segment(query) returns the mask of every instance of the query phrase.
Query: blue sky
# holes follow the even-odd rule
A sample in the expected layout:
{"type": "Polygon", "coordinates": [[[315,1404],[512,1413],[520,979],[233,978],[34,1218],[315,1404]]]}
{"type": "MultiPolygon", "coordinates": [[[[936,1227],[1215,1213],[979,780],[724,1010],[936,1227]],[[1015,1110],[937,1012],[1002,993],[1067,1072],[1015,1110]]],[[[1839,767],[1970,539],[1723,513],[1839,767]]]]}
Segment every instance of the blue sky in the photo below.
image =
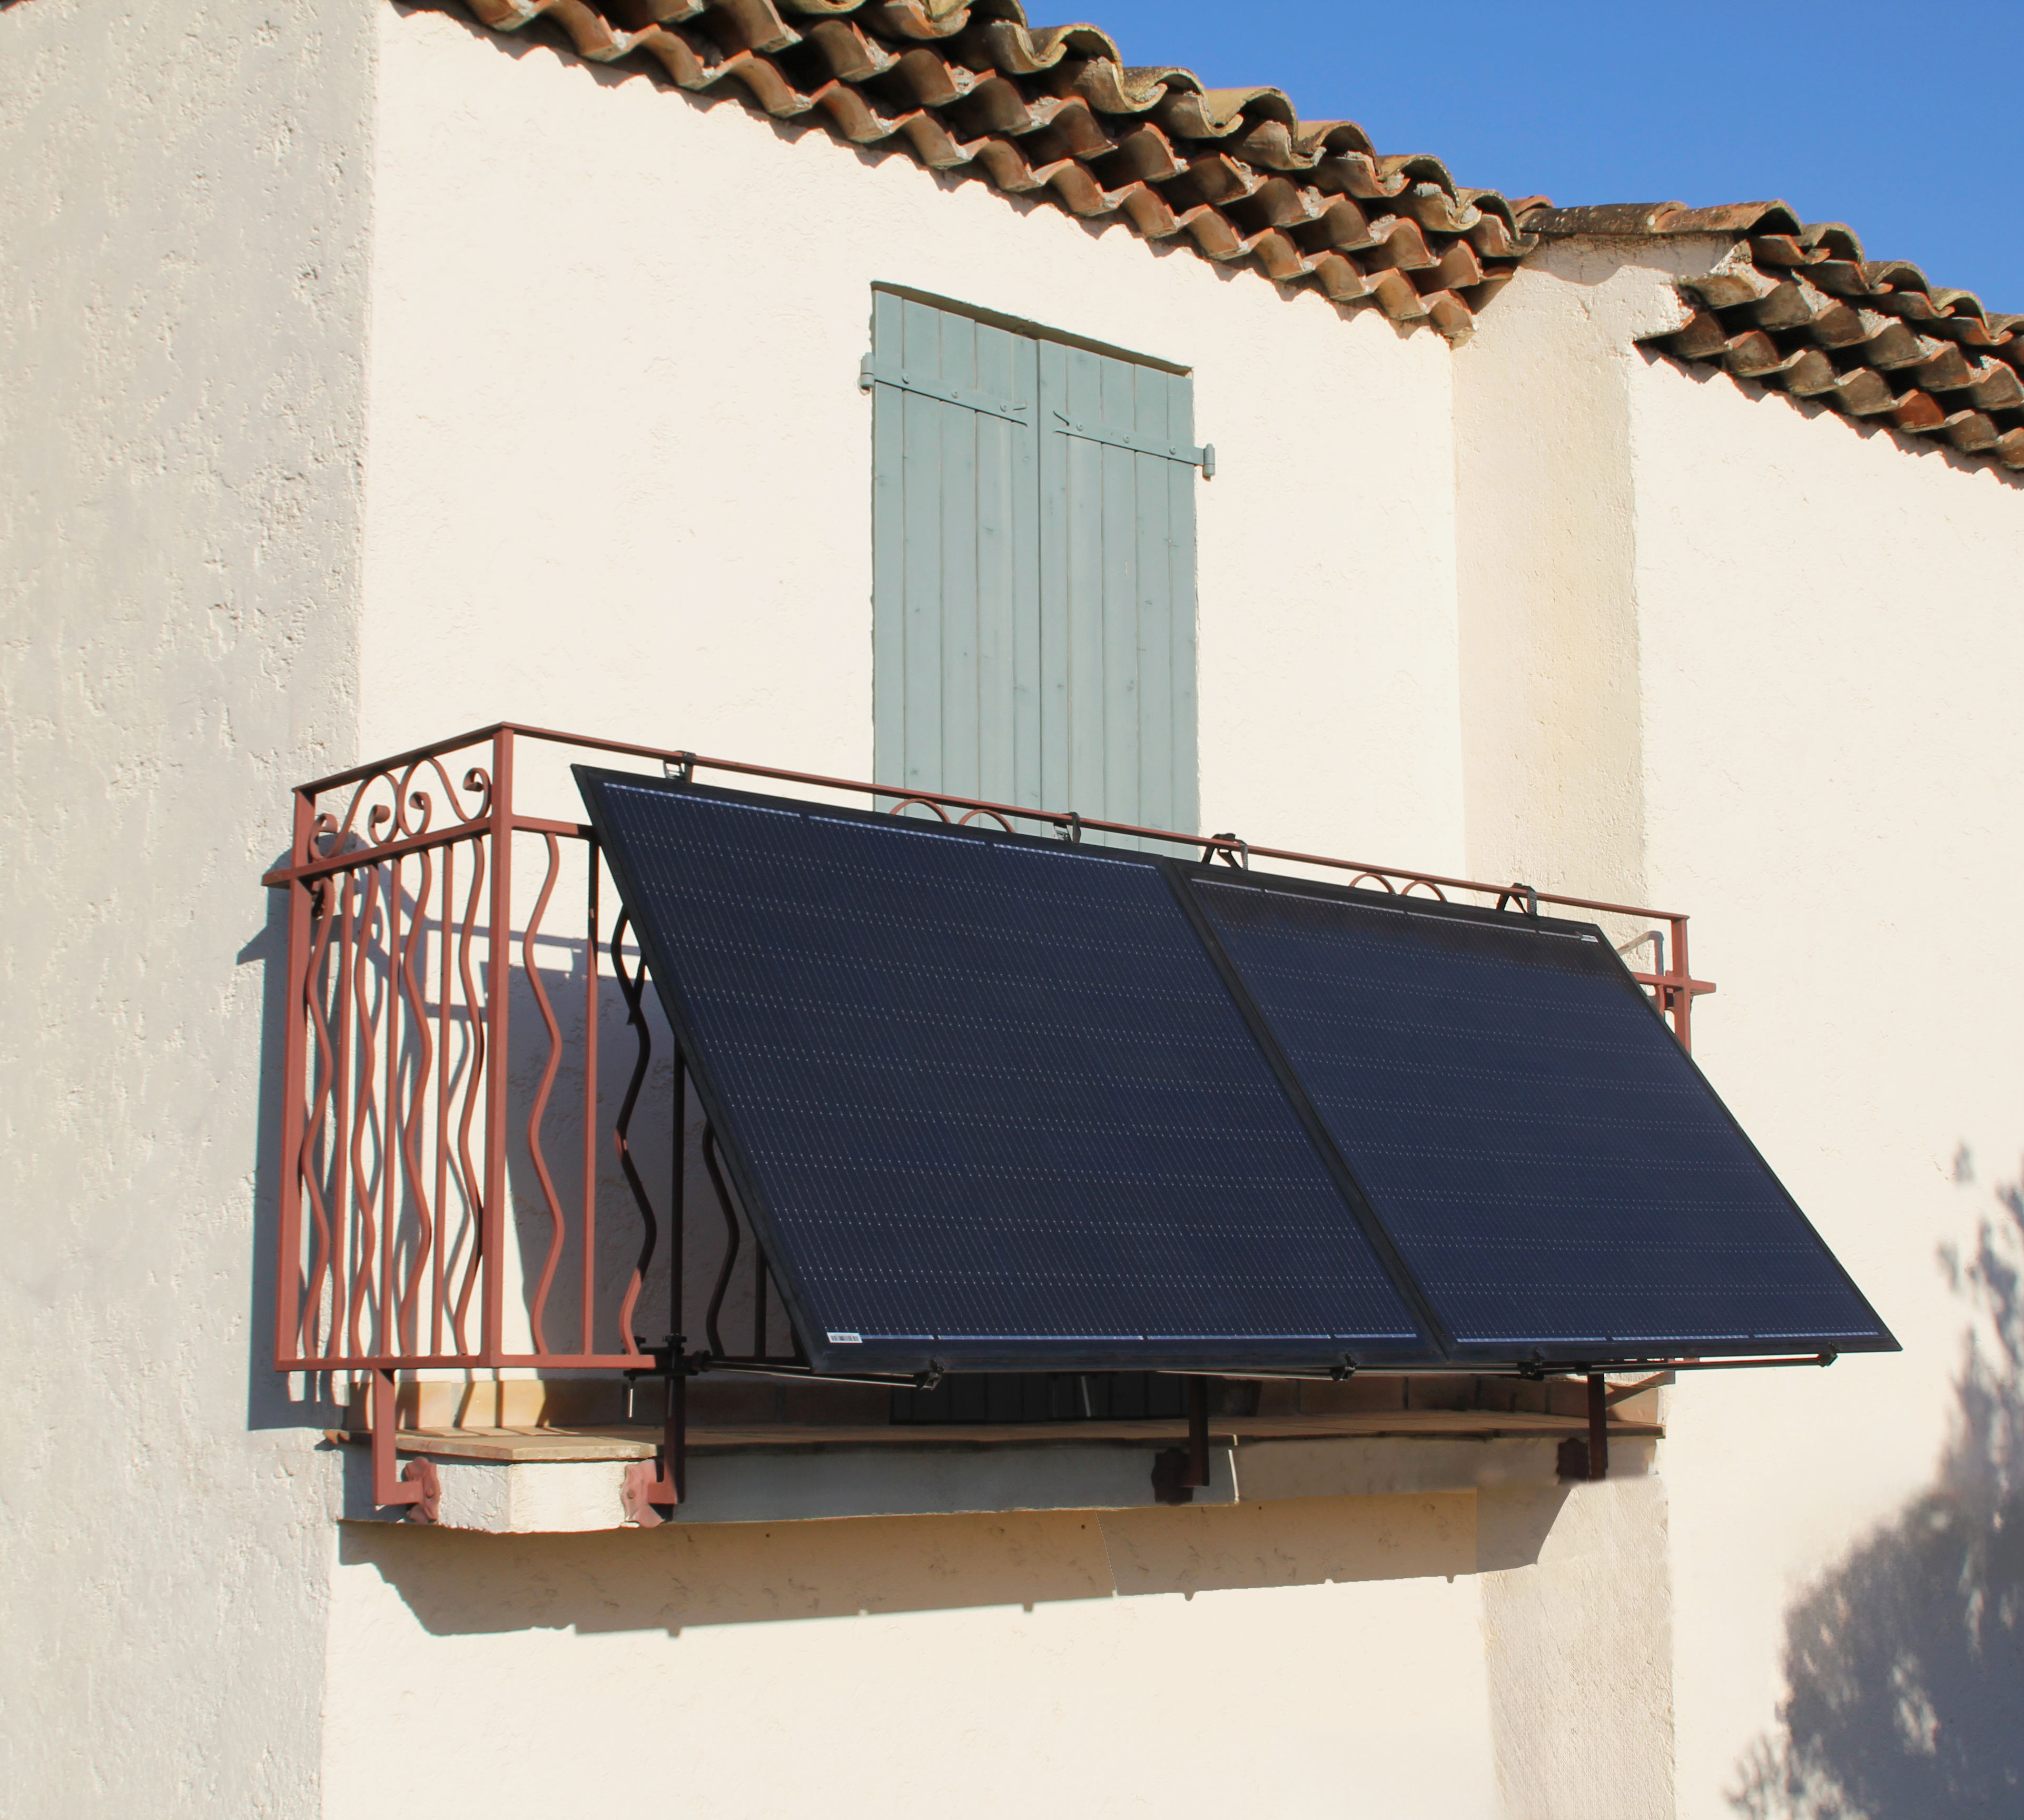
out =
{"type": "Polygon", "coordinates": [[[1288,91],[1304,118],[1358,120],[1382,153],[1430,152],[1445,159],[1460,181],[1517,195],[1546,193],[1559,203],[1681,200],[1692,205],[1780,197],[1808,220],[1840,219],[1855,229],[1870,257],[1912,258],[1934,284],[1974,290],[1989,309],[2024,312],[2024,196],[2009,155],[2024,117],[2024,2],[1791,0],[1784,6],[1708,8],[1576,0],[1443,0],[1438,6],[1355,0],[1025,0],[1036,25],[1085,18],[1112,34],[1128,64],[1179,64],[1216,86],[1275,86],[1288,91]]]}

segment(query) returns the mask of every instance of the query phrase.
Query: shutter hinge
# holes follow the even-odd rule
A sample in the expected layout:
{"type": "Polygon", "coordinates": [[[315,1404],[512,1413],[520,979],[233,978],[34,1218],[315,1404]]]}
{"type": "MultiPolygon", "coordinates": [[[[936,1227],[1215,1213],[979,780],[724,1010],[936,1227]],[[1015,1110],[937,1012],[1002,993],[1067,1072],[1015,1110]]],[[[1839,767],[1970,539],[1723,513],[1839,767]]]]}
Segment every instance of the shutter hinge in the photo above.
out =
{"type": "Polygon", "coordinates": [[[861,361],[859,378],[860,390],[869,390],[876,384],[882,384],[1028,427],[1034,421],[1031,408],[1025,403],[1006,400],[962,386],[930,379],[880,362],[869,353],[861,361]]]}
{"type": "Polygon", "coordinates": [[[1065,413],[1056,412],[1052,414],[1063,434],[1084,440],[1202,468],[1205,479],[1213,475],[1215,460],[1213,446],[1198,447],[1179,444],[1068,416],[1065,413]]]}

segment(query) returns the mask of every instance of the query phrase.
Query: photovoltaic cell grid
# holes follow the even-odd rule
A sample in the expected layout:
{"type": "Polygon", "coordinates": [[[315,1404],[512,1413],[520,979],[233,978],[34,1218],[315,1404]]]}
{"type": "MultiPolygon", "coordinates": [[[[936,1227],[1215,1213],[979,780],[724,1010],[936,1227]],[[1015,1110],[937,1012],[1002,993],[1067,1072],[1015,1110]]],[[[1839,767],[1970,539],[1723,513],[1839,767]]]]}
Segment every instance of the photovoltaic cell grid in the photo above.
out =
{"type": "Polygon", "coordinates": [[[579,770],[579,779],[669,1008],[720,1107],[720,1133],[742,1159],[776,1266],[802,1313],[817,1364],[891,1369],[944,1364],[1336,1363],[1347,1353],[1428,1349],[1157,866],[1021,838],[969,833],[579,770]]]}
{"type": "Polygon", "coordinates": [[[1597,932],[1578,925],[1472,921],[1442,914],[1196,878],[1192,887],[1219,939],[1387,1230],[1458,1346],[1523,1359],[1528,1346],[1634,1355],[1641,1349],[1740,1352],[1891,1346],[1892,1339],[1597,932]]]}

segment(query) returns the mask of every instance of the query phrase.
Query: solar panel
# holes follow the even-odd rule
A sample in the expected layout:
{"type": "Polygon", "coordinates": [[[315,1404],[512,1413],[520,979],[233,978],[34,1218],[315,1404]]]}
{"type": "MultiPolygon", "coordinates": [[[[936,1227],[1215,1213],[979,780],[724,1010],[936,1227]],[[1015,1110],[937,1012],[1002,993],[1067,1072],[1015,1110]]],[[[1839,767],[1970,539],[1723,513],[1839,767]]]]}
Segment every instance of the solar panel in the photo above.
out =
{"type": "Polygon", "coordinates": [[[1339,1166],[1291,1101],[1160,862],[993,831],[955,828],[578,767],[579,785],[732,1173],[812,1362],[821,1369],[1329,1368],[1344,1360],[1438,1357],[1337,1181],[1339,1166]]]}
{"type": "Polygon", "coordinates": [[[1600,932],[1592,926],[1275,880],[1219,875],[1188,868],[1194,899],[1342,1155],[1421,1286],[1458,1358],[1578,1360],[1894,1348],[1896,1343],[1670,1033],[1600,932]]]}

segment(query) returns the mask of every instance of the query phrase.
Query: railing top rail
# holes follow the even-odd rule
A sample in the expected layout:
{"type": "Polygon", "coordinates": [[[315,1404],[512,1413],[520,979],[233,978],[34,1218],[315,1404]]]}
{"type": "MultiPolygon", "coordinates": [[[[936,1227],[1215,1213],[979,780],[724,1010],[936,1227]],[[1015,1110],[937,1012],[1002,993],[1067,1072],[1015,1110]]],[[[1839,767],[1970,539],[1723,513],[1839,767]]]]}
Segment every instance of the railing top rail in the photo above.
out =
{"type": "MultiPolygon", "coordinates": [[[[1231,835],[1204,835],[1087,817],[1074,811],[1037,809],[934,790],[895,788],[856,779],[808,772],[503,720],[298,785],[298,793],[310,798],[495,739],[499,734],[684,767],[689,773],[708,771],[947,808],[1043,825],[1064,833],[1094,832],[1161,841],[1182,848],[1321,867],[1377,880],[1495,896],[1516,892],[1530,895],[1537,903],[1594,913],[1685,924],[1687,914],[1571,895],[1245,842],[1231,835]]],[[[287,883],[299,868],[277,868],[266,877],[274,884],[287,883]]],[[[361,851],[361,863],[375,856],[361,851]]]]}

